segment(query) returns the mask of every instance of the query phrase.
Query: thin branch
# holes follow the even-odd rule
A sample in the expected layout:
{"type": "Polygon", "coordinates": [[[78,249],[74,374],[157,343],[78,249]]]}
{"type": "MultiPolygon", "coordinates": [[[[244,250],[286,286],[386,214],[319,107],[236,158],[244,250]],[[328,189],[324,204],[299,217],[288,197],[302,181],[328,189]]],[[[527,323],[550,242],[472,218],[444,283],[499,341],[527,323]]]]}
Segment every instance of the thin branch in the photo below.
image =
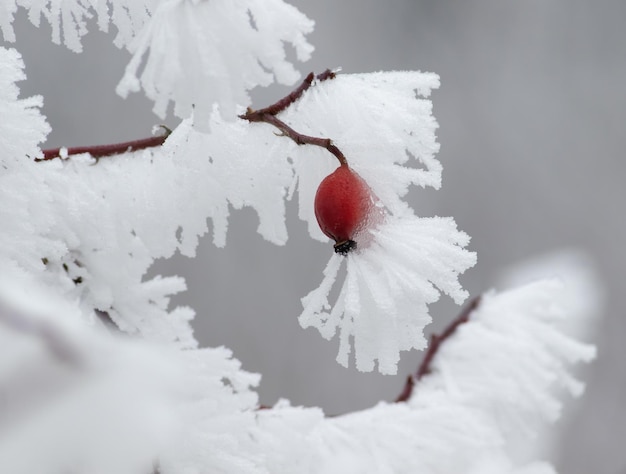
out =
{"type": "Polygon", "coordinates": [[[251,121],[256,121],[254,120],[250,120],[249,116],[258,115],[276,115],[283,111],[300,98],[304,92],[310,88],[315,78],[319,82],[335,78],[336,74],[328,68],[322,73],[315,76],[313,72],[309,73],[299,87],[297,88],[285,97],[273,104],[260,110],[254,111],[249,110],[245,118],[251,121]]]}
{"type": "Polygon", "coordinates": [[[161,126],[166,132],[159,136],[113,144],[89,146],[65,148],[56,148],[43,150],[43,158],[36,158],[35,161],[38,162],[50,160],[57,158],[65,158],[74,155],[88,153],[93,157],[97,159],[103,157],[125,153],[153,147],[161,146],[170,134],[171,130],[167,127],[161,126]]]}
{"type": "Polygon", "coordinates": [[[296,131],[284,122],[276,117],[277,114],[283,111],[301,97],[304,92],[310,88],[315,78],[319,81],[335,78],[335,73],[330,70],[327,70],[317,76],[312,73],[308,75],[300,86],[289,94],[275,103],[263,109],[255,110],[248,108],[247,112],[239,117],[250,122],[263,122],[272,125],[280,130],[283,136],[290,138],[298,145],[312,145],[321,147],[327,150],[337,158],[341,165],[347,166],[347,160],[344,155],[337,146],[333,144],[330,138],[314,137],[302,134],[296,131]]]}
{"type": "MultiPolygon", "coordinates": [[[[297,145],[315,145],[326,149],[337,158],[341,165],[348,165],[347,160],[343,154],[336,145],[333,144],[331,139],[328,138],[314,137],[302,134],[296,131],[288,125],[273,115],[255,115],[251,121],[258,122],[264,122],[272,125],[279,129],[282,133],[282,136],[285,136],[293,140],[297,145]]],[[[248,117],[242,116],[243,119],[248,117]]]]}
{"type": "Polygon", "coordinates": [[[462,311],[446,328],[440,335],[435,334],[431,335],[431,339],[430,344],[415,374],[408,377],[404,387],[400,395],[395,400],[396,403],[405,402],[411,397],[416,382],[426,375],[431,374],[431,365],[442,343],[453,335],[460,326],[468,321],[471,314],[479,305],[481,300],[480,295],[471,300],[470,302],[462,311]]]}
{"type": "MultiPolygon", "coordinates": [[[[170,134],[171,130],[165,126],[161,126],[165,131],[164,135],[113,144],[64,148],[62,147],[43,150],[43,158],[35,158],[36,162],[46,161],[58,158],[64,159],[73,155],[88,153],[97,160],[103,157],[126,153],[148,148],[161,146],[170,134]]],[[[319,82],[334,78],[336,73],[328,69],[322,73],[315,76],[312,72],[306,77],[299,87],[283,98],[268,107],[255,111],[248,109],[247,113],[239,117],[252,122],[262,122],[271,123],[265,118],[273,117],[287,108],[301,97],[313,84],[315,80],[319,82]]],[[[346,159],[338,148],[328,139],[306,136],[296,132],[277,118],[274,126],[278,127],[281,131],[299,144],[310,144],[323,147],[337,157],[341,164],[347,164],[346,159]]]]}

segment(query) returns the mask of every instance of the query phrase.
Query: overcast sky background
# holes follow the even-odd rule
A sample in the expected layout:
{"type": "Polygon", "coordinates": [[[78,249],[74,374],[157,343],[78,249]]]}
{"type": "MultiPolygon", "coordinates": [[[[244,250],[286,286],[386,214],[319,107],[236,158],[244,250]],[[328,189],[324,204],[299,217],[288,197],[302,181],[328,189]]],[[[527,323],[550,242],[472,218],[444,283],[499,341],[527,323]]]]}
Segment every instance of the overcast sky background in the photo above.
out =
{"type": "MultiPolygon", "coordinates": [[[[597,338],[600,354],[587,377],[589,387],[578,412],[568,423],[559,463],[560,472],[571,474],[626,474],[626,409],[626,344],[624,285],[626,226],[624,214],[626,163],[623,157],[626,143],[626,2],[569,0],[436,0],[342,0],[295,0],[291,2],[317,22],[310,41],[317,47],[312,60],[299,68],[305,73],[341,66],[346,73],[410,68],[439,73],[443,87],[433,95],[434,113],[438,121],[444,177],[442,190],[414,190],[409,198],[420,215],[453,215],[460,228],[472,235],[471,249],[478,252],[479,264],[461,279],[473,296],[493,286],[500,271],[515,262],[563,248],[580,248],[591,256],[606,288],[607,305],[597,338]]],[[[314,329],[302,330],[296,321],[301,309],[300,298],[318,286],[332,247],[311,240],[290,206],[290,241],[282,249],[267,243],[255,233],[257,218],[251,210],[233,214],[226,249],[215,249],[205,237],[194,261],[182,257],[159,263],[156,272],[186,275],[189,291],[175,300],[197,309],[196,333],[202,344],[230,346],[247,370],[262,373],[261,402],[271,404],[283,396],[298,404],[322,406],[331,414],[372,406],[377,400],[392,400],[421,357],[416,353],[405,353],[397,378],[342,369],[335,361],[338,341],[325,342],[314,329]]],[[[49,42],[50,27],[34,28],[19,14],[16,48],[24,55],[28,81],[22,84],[23,95],[42,94],[45,99],[44,111],[53,127],[47,146],[107,143],[148,136],[159,119],[151,114],[151,104],[139,93],[123,101],[113,92],[129,56],[112,45],[111,37],[95,30],[84,39],[85,52],[79,56],[49,42]]],[[[459,312],[452,303],[444,301],[433,306],[434,330],[459,312]]],[[[285,94],[286,89],[275,88],[254,94],[255,105],[262,106],[285,94]]]]}

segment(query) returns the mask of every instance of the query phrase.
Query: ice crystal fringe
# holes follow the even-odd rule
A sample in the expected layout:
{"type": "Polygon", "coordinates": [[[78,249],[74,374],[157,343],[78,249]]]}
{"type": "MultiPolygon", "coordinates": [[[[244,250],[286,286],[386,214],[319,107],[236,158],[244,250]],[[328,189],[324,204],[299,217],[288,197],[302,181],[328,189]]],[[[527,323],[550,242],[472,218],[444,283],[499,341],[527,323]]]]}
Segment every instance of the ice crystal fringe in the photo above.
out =
{"type": "Polygon", "coordinates": [[[293,84],[300,75],[286,59],[284,43],[290,43],[295,49],[300,61],[308,59],[313,48],[303,39],[312,29],[313,23],[296,9],[280,0],[228,0],[194,1],[161,1],[146,28],[142,30],[129,46],[133,56],[117,89],[118,93],[124,97],[130,92],[138,91],[141,84],[147,96],[155,102],[154,112],[164,118],[170,100],[174,103],[174,115],[183,118],[189,117],[195,107],[196,124],[205,130],[214,103],[219,103],[223,115],[232,120],[237,104],[247,104],[251,101],[247,91],[259,85],[266,86],[276,80],[283,84],[293,84]],[[144,64],[139,72],[143,60],[144,64]]]}
{"type": "Polygon", "coordinates": [[[155,258],[172,254],[181,243],[175,238],[179,222],[162,218],[164,210],[173,217],[184,203],[171,197],[180,190],[168,179],[161,182],[156,177],[171,172],[171,161],[146,151],[114,161],[103,161],[98,167],[88,166],[93,161],[87,156],[62,162],[36,163],[32,161],[39,153],[38,142],[44,140],[49,128],[39,111],[40,97],[17,100],[15,81],[23,79],[21,59],[14,51],[0,49],[0,104],[9,117],[0,124],[0,218],[3,224],[0,229],[0,266],[6,275],[12,275],[19,281],[22,271],[55,289],[58,294],[80,305],[85,317],[95,319],[94,310],[105,311],[125,332],[139,334],[152,341],[170,341],[182,347],[196,347],[189,322],[194,312],[188,308],[168,308],[170,295],[184,289],[184,282],[179,278],[160,278],[144,282],[144,275],[155,258]],[[162,203],[145,199],[146,195],[164,198],[162,203]],[[152,166],[152,160],[159,162],[159,166],[152,166]]]}
{"type": "Polygon", "coordinates": [[[324,278],[319,288],[302,299],[304,310],[299,319],[303,327],[316,327],[322,336],[329,339],[338,331],[340,344],[337,361],[344,366],[348,365],[351,338],[353,342],[357,368],[362,371],[372,371],[377,359],[379,372],[386,374],[396,374],[400,350],[422,349],[427,345],[422,330],[431,321],[427,305],[438,300],[441,292],[447,294],[460,304],[467,296],[458,281],[458,276],[476,263],[476,254],[463,249],[469,242],[468,234],[458,231],[452,218],[419,218],[405,214],[401,219],[390,216],[387,221],[371,231],[372,240],[367,247],[342,257],[334,254],[324,272],[324,278]],[[341,264],[345,259],[347,267],[346,277],[335,304],[331,307],[328,298],[341,264]]]}
{"type": "Polygon", "coordinates": [[[545,474],[554,472],[550,465],[542,462],[519,463],[510,453],[512,445],[521,439],[530,444],[537,427],[559,416],[559,394],[565,389],[576,395],[582,386],[569,375],[574,363],[592,359],[595,349],[565,337],[556,329],[567,315],[559,310],[570,295],[555,281],[543,281],[506,292],[487,294],[466,323],[442,345],[431,366],[432,372],[421,380],[408,403],[395,404],[381,403],[370,409],[338,417],[325,418],[319,409],[297,408],[283,401],[271,410],[254,411],[258,399],[250,389],[258,383],[258,377],[243,372],[226,349],[180,351],[117,337],[81,322],[77,308],[35,281],[0,279],[0,342],[12,359],[4,358],[0,368],[1,385],[10,389],[0,410],[0,471],[16,474],[62,470],[79,460],[86,472],[145,472],[156,458],[160,472],[290,473],[294,472],[359,474],[363,472],[501,474],[545,474]],[[30,390],[21,380],[39,373],[27,397],[20,390],[30,390]],[[36,456],[28,455],[35,440],[40,447],[36,456]],[[29,292],[24,292],[24,283],[31,283],[29,292]]]}
{"type": "Polygon", "coordinates": [[[149,344],[142,340],[121,337],[84,322],[79,308],[26,276],[15,281],[0,277],[0,343],[3,348],[3,359],[0,363],[0,385],[3,396],[0,412],[0,471],[16,474],[65,472],[78,466],[77,472],[134,474],[152,471],[157,459],[162,473],[187,472],[247,472],[238,470],[247,464],[250,472],[259,472],[260,455],[256,446],[245,438],[254,425],[254,411],[258,397],[249,389],[258,384],[259,377],[242,371],[238,362],[223,348],[181,351],[171,346],[149,344]]]}
{"type": "MultiPolygon", "coordinates": [[[[180,251],[192,255],[209,217],[213,219],[215,243],[224,244],[229,207],[253,206],[260,215],[260,233],[277,244],[285,241],[284,192],[297,175],[302,209],[331,163],[306,162],[309,149],[293,161],[295,146],[277,138],[265,127],[225,120],[211,105],[211,125],[219,134],[200,134],[187,119],[160,150],[146,150],[94,163],[89,156],[36,164],[32,161],[50,128],[40,113],[41,98],[19,99],[15,83],[25,77],[18,53],[0,47],[0,209],[0,397],[0,471],[15,474],[76,471],[130,474],[153,471],[157,461],[159,473],[210,472],[266,474],[300,472],[489,473],[544,474],[554,472],[546,463],[520,464],[509,453],[510,443],[533,434],[538,425],[559,416],[558,390],[580,394],[582,386],[570,373],[573,363],[591,360],[594,350],[563,335],[555,323],[568,314],[558,309],[571,297],[553,282],[538,283],[505,293],[487,295],[478,309],[440,349],[432,365],[432,373],[420,381],[412,399],[402,404],[380,404],[366,411],[325,419],[321,410],[292,407],[283,401],[271,410],[257,410],[257,376],[244,372],[226,348],[198,349],[189,322],[194,312],[187,308],[169,309],[169,296],[185,287],[181,278],[143,279],[153,260],[180,251]],[[109,330],[94,310],[104,311],[125,333],[124,338],[109,330]]],[[[425,308],[443,292],[460,302],[466,296],[456,278],[474,262],[474,255],[464,249],[469,239],[447,218],[420,219],[407,212],[401,198],[410,184],[439,186],[440,164],[432,157],[437,148],[429,101],[423,99],[437,84],[437,76],[417,73],[394,73],[348,77],[317,86],[287,115],[292,124],[308,126],[312,134],[333,136],[391,214],[371,233],[371,243],[346,259],[347,276],[332,310],[327,300],[343,258],[332,257],[320,288],[307,296],[301,322],[318,328],[326,338],[340,332],[340,361],[347,362],[352,339],[359,369],[394,372],[399,351],[424,345],[422,327],[430,321],[425,308]],[[414,170],[402,166],[409,162],[422,167],[414,170]]],[[[160,52],[149,49],[169,26],[166,17],[153,24],[156,2],[111,1],[113,22],[127,22],[118,32],[119,45],[142,37],[135,49],[151,55],[146,64],[158,64],[160,52]]],[[[41,13],[58,26],[62,17],[64,41],[76,49],[89,3],[80,1],[24,2],[35,22],[41,13]]],[[[277,21],[296,22],[280,38],[300,44],[304,56],[308,50],[300,36],[310,25],[278,2],[215,2],[209,4],[226,8],[249,7],[255,21],[246,28],[273,35],[274,24],[263,16],[267,6],[278,8],[277,21]]],[[[163,88],[156,102],[189,99],[170,83],[176,76],[161,78],[155,65],[145,82],[163,88]]],[[[0,26],[8,39],[16,1],[0,1],[0,26]]],[[[291,73],[276,46],[268,51],[275,75],[288,79],[291,73]]],[[[204,2],[180,1],[171,27],[188,26],[181,14],[204,2]]],[[[224,81],[242,71],[228,63],[224,81]]],[[[105,1],[97,4],[100,26],[104,23],[105,1]]],[[[174,2],[164,1],[157,8],[175,8],[174,2]]]]}
{"type": "Polygon", "coordinates": [[[128,49],[133,55],[116,90],[123,97],[142,88],[154,104],[154,112],[164,119],[170,101],[174,104],[174,115],[187,119],[195,108],[196,125],[205,130],[214,103],[219,103],[224,117],[233,120],[236,106],[250,103],[248,91],[258,86],[266,86],[274,82],[291,85],[299,78],[299,74],[286,58],[285,44],[292,45],[300,62],[309,59],[313,48],[304,37],[313,30],[313,22],[293,6],[279,0],[112,0],[104,1],[82,0],[39,1],[31,0],[0,0],[0,28],[6,41],[16,41],[12,23],[18,5],[29,10],[29,20],[38,27],[42,15],[52,27],[52,40],[58,44],[62,43],[75,52],[82,51],[81,39],[87,32],[88,21],[96,15],[99,29],[106,31],[111,23],[119,30],[114,44],[128,49]]]}
{"type": "Polygon", "coordinates": [[[34,158],[39,152],[38,143],[43,142],[51,129],[39,110],[43,102],[42,96],[35,96],[25,99],[18,99],[19,93],[17,82],[25,79],[26,77],[23,71],[24,66],[21,56],[17,51],[0,47],[0,108],[3,118],[0,122],[0,162],[5,170],[20,167],[24,162],[24,155],[34,158]]]}
{"type": "Polygon", "coordinates": [[[259,233],[270,242],[281,245],[287,241],[287,229],[285,221],[285,199],[288,188],[293,180],[293,172],[288,157],[297,145],[287,140],[278,140],[265,129],[251,126],[242,120],[225,121],[216,107],[210,119],[210,133],[198,132],[193,125],[193,118],[183,122],[166,141],[162,152],[179,171],[172,170],[184,186],[183,195],[168,196],[176,202],[183,203],[185,194],[194,204],[194,212],[186,210],[179,215],[185,218],[181,223],[181,253],[192,256],[195,252],[198,236],[206,232],[206,216],[213,220],[213,240],[216,246],[223,247],[226,243],[227,222],[229,213],[229,205],[236,209],[249,206],[255,209],[259,217],[259,233]]]}
{"type": "Polygon", "coordinates": [[[49,24],[52,31],[52,41],[57,44],[63,44],[74,52],[82,52],[81,40],[88,30],[88,23],[95,15],[100,31],[107,31],[111,23],[117,28],[118,32],[115,42],[118,47],[126,46],[143,27],[149,19],[160,0],[108,0],[103,1],[87,0],[63,0],[51,1],[29,0],[0,0],[0,28],[5,40],[12,42],[16,40],[15,34],[12,25],[18,5],[28,10],[28,18],[35,26],[39,27],[42,16],[49,24]]]}
{"type": "Polygon", "coordinates": [[[569,298],[570,292],[554,281],[542,281],[503,293],[485,295],[480,306],[471,316],[469,322],[458,328],[457,333],[442,345],[432,365],[432,373],[420,381],[411,400],[406,404],[380,404],[369,410],[326,420],[318,424],[311,434],[310,449],[318,453],[312,472],[331,472],[354,473],[366,472],[423,473],[554,473],[550,464],[540,462],[518,463],[511,453],[516,442],[530,443],[539,426],[558,417],[561,405],[559,398],[564,389],[579,396],[581,385],[568,373],[575,363],[591,361],[595,353],[594,348],[565,337],[558,329],[561,319],[568,316],[560,310],[569,298]]]}

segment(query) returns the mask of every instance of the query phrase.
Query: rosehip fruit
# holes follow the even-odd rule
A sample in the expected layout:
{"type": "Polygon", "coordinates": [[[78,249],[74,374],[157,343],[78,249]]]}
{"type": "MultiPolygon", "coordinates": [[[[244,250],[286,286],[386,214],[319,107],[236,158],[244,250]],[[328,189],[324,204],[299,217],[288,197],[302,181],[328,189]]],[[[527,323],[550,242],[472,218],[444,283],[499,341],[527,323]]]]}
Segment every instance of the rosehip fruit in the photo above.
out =
{"type": "Polygon", "coordinates": [[[315,214],[319,225],[324,234],[335,241],[335,252],[345,255],[357,246],[354,238],[367,224],[371,212],[374,207],[371,190],[365,181],[355,172],[346,165],[341,165],[332,173],[322,180],[317,190],[314,202],[315,214]]]}

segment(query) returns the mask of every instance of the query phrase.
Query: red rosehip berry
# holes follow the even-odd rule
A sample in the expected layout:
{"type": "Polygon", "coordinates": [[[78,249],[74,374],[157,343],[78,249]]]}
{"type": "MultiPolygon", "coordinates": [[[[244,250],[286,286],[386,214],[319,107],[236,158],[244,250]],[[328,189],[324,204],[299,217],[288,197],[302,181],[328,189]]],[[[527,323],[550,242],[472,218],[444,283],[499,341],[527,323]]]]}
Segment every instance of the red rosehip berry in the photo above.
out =
{"type": "Polygon", "coordinates": [[[319,225],[324,234],[335,241],[334,247],[336,252],[344,255],[356,247],[355,236],[366,226],[373,207],[372,193],[366,182],[355,172],[346,165],[342,165],[321,181],[316,194],[314,204],[315,214],[319,225]]]}

